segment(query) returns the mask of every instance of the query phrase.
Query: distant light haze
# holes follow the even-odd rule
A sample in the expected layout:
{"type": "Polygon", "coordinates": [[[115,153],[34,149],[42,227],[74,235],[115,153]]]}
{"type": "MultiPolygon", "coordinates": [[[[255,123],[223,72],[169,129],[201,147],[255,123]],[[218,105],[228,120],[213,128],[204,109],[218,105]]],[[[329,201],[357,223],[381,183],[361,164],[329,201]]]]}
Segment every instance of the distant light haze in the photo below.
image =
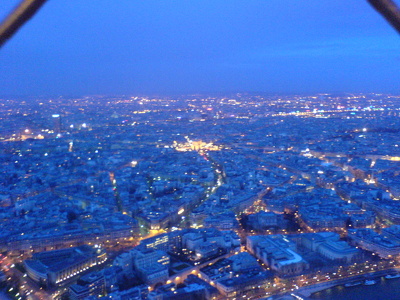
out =
{"type": "MultiPolygon", "coordinates": [[[[400,89],[400,37],[366,1],[324,0],[205,0],[199,1],[177,0],[94,0],[49,0],[44,6],[0,51],[0,95],[66,95],[158,93],[162,94],[179,93],[252,91],[275,93],[362,92],[398,93],[400,89]]],[[[1,19],[17,4],[18,0],[0,0],[0,15],[1,19]]]]}

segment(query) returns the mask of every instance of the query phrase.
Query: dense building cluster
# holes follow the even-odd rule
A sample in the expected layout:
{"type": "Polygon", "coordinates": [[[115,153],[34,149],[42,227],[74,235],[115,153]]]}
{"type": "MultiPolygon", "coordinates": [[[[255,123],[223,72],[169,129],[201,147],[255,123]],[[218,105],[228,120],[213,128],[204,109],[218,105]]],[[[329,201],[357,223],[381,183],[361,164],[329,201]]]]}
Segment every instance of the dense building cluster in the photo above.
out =
{"type": "Polygon", "coordinates": [[[361,275],[373,271],[388,270],[400,265],[400,145],[397,138],[400,128],[400,96],[378,94],[293,96],[275,96],[236,94],[228,97],[217,97],[196,95],[175,97],[100,97],[41,99],[3,99],[0,106],[0,162],[2,169],[0,176],[0,241],[2,278],[23,297],[45,297],[79,299],[189,299],[258,298],[293,291],[321,281],[361,275]]]}

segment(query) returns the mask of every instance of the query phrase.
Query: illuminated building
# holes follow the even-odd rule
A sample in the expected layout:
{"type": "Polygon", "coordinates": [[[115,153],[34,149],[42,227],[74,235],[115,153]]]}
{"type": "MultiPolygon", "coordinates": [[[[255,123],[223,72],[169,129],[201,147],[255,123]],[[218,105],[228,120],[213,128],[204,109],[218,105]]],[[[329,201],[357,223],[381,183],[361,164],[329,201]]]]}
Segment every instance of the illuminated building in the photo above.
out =
{"type": "Polygon", "coordinates": [[[400,241],[386,236],[382,234],[377,233],[371,229],[367,228],[361,228],[359,229],[350,229],[348,232],[348,236],[351,241],[353,245],[361,247],[362,249],[376,253],[378,256],[386,259],[391,257],[400,255],[400,241]]]}
{"type": "Polygon", "coordinates": [[[159,283],[165,283],[169,276],[168,270],[170,262],[169,256],[163,251],[156,250],[152,249],[148,249],[143,251],[138,251],[134,253],[134,260],[133,260],[135,268],[139,273],[141,278],[145,283],[149,285],[153,285],[159,283]]]}
{"type": "Polygon", "coordinates": [[[187,143],[178,143],[174,140],[173,147],[178,151],[217,151],[221,149],[221,147],[213,144],[214,143],[207,143],[200,140],[198,141],[193,141],[188,138],[189,137],[184,137],[187,139],[187,143]]]}
{"type": "Polygon", "coordinates": [[[225,259],[219,260],[200,269],[201,278],[217,288],[220,293],[226,297],[233,297],[243,295],[244,298],[247,291],[253,291],[256,289],[269,287],[273,280],[273,274],[269,271],[264,271],[253,256],[246,252],[244,252],[225,259]]]}
{"type": "Polygon", "coordinates": [[[301,234],[301,240],[302,246],[311,251],[317,252],[324,257],[331,260],[341,263],[351,263],[357,261],[359,261],[362,257],[361,251],[355,247],[351,247],[348,243],[344,241],[340,241],[340,237],[339,234],[332,232],[321,232],[319,233],[307,233],[301,234]]]}
{"type": "Polygon", "coordinates": [[[99,296],[104,294],[105,290],[105,282],[103,274],[94,272],[81,277],[76,284],[71,285],[69,288],[69,296],[71,300],[77,300],[84,299],[90,296],[99,296]]]}
{"type": "Polygon", "coordinates": [[[141,245],[143,245],[147,248],[145,249],[153,249],[167,251],[169,250],[170,243],[169,242],[169,237],[167,233],[163,234],[148,238],[141,241],[141,245]]]}
{"type": "Polygon", "coordinates": [[[288,240],[285,236],[281,235],[261,236],[248,236],[246,242],[246,248],[254,255],[273,270],[282,275],[293,275],[300,274],[309,268],[308,262],[304,260],[302,256],[296,252],[296,246],[292,241],[288,240]]]}
{"type": "Polygon", "coordinates": [[[52,115],[53,121],[53,131],[58,134],[59,132],[60,134],[62,129],[61,120],[61,115],[59,114],[54,114],[52,115]]]}
{"type": "Polygon", "coordinates": [[[92,247],[87,245],[71,248],[52,251],[48,251],[34,254],[31,260],[25,260],[24,263],[28,276],[37,282],[48,285],[57,285],[77,275],[90,268],[106,261],[107,257],[104,249],[92,247]]]}

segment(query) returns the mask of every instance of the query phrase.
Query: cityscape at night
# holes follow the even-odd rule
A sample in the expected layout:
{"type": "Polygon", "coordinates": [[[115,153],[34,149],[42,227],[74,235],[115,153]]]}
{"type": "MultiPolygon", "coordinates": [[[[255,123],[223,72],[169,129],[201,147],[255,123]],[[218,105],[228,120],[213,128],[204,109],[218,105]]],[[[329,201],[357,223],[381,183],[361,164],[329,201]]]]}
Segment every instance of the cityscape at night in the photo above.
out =
{"type": "Polygon", "coordinates": [[[371,285],[381,278],[389,279],[398,277],[396,269],[400,267],[400,161],[399,130],[400,96],[384,94],[329,94],[276,96],[243,93],[226,96],[189,95],[174,97],[121,96],[117,97],[96,96],[77,98],[1,99],[1,203],[1,275],[10,297],[29,299],[93,299],[101,297],[108,299],[254,299],[286,296],[305,299],[315,292],[336,286],[371,285]]]}
{"type": "Polygon", "coordinates": [[[400,38],[400,0],[327,1],[315,0],[199,0],[128,0],[110,1],[0,0],[0,300],[378,300],[400,300],[400,38]]]}

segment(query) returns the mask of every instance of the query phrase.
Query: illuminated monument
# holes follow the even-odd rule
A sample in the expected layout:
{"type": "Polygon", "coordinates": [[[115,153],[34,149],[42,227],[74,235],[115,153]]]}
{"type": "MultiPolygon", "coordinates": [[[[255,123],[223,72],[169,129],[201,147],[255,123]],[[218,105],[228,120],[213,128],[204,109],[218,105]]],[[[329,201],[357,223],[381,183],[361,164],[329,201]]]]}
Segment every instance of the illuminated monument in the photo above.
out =
{"type": "Polygon", "coordinates": [[[178,143],[174,140],[173,146],[177,151],[181,151],[185,152],[186,151],[196,151],[200,152],[207,151],[216,151],[221,150],[221,147],[213,144],[214,143],[207,143],[200,140],[198,141],[194,141],[190,140],[186,135],[185,138],[187,141],[187,143],[178,143]]]}

